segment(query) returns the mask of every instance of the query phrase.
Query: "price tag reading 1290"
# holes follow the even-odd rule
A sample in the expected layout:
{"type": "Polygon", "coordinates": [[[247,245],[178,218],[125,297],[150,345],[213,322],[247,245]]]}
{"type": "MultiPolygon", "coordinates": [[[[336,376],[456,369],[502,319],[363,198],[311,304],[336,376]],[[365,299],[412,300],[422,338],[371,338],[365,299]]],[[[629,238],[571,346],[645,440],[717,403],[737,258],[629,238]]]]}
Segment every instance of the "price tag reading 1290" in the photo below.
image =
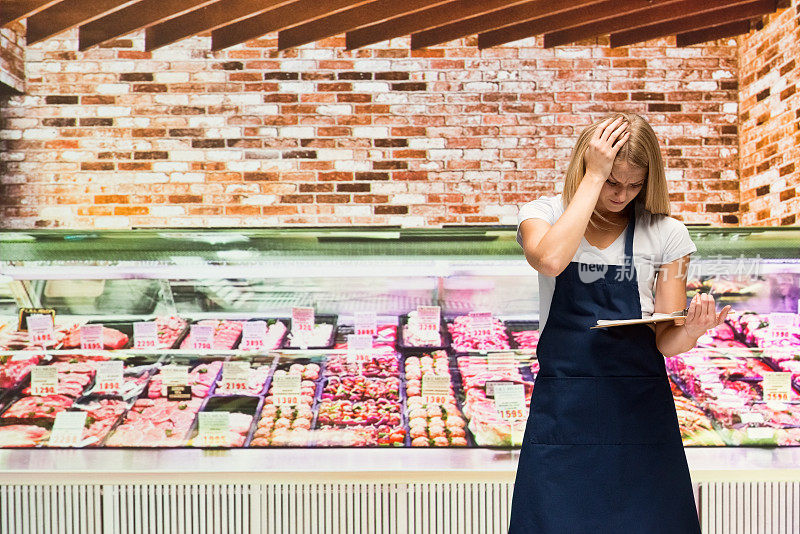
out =
{"type": "Polygon", "coordinates": [[[57,368],[50,366],[36,366],[31,368],[31,394],[35,396],[53,395],[57,394],[58,378],[57,368]]]}
{"type": "Polygon", "coordinates": [[[123,360],[98,361],[96,365],[95,386],[95,391],[103,393],[112,393],[119,392],[122,386],[123,380],[123,360]]]}
{"type": "Polygon", "coordinates": [[[499,416],[503,419],[512,421],[526,418],[524,386],[521,384],[506,384],[498,383],[494,385],[494,398],[495,408],[499,416]]]}

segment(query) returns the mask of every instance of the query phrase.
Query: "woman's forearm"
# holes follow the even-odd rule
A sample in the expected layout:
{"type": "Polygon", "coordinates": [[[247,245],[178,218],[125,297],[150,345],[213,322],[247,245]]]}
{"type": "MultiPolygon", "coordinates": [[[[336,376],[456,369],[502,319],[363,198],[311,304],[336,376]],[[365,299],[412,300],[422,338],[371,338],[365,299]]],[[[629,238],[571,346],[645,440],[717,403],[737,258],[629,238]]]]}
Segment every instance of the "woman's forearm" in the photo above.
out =
{"type": "Polygon", "coordinates": [[[696,344],[699,337],[693,337],[687,330],[684,325],[678,325],[672,324],[662,330],[656,340],[657,347],[664,357],[669,357],[686,352],[693,348],[696,344]]]}

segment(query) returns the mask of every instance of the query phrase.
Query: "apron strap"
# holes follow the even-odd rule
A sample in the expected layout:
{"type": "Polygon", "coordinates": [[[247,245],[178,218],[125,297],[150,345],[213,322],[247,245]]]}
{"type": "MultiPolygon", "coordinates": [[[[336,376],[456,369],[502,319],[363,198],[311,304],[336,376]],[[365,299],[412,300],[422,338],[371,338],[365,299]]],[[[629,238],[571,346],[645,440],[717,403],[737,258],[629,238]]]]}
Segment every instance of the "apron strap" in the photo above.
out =
{"type": "Polygon", "coordinates": [[[626,268],[626,272],[630,272],[628,269],[632,266],[633,260],[633,242],[635,222],[636,214],[635,216],[636,209],[635,200],[629,212],[629,218],[628,225],[626,229],[624,256],[624,264],[626,268]]]}

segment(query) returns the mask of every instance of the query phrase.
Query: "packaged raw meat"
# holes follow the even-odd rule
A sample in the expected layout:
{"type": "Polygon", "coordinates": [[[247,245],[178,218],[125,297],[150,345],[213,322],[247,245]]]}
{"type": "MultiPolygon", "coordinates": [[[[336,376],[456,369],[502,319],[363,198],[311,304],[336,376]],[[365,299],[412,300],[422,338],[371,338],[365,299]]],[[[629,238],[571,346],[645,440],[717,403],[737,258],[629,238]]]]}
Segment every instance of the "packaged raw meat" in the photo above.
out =
{"type": "Polygon", "coordinates": [[[318,315],[314,318],[316,322],[313,331],[301,338],[297,338],[291,331],[291,320],[290,323],[290,331],[286,339],[285,348],[301,348],[305,347],[311,349],[333,348],[336,334],[337,315],[318,315]]]}
{"type": "MultiPolygon", "coordinates": [[[[102,332],[103,344],[103,349],[108,350],[113,350],[127,348],[130,340],[129,335],[117,329],[107,327],[103,326],[102,332]]],[[[81,347],[81,338],[80,333],[81,325],[75,325],[67,331],[64,337],[60,348],[65,349],[75,349],[81,347]]]]}
{"type": "Polygon", "coordinates": [[[162,397],[154,399],[144,398],[137,400],[127,413],[122,423],[114,431],[104,445],[110,447],[175,447],[184,445],[188,433],[204,400],[200,398],[193,398],[188,401],[171,401],[162,397]]]}
{"type": "MultiPolygon", "coordinates": [[[[213,387],[222,369],[222,360],[200,359],[190,361],[189,367],[188,379],[192,397],[205,398],[213,387]]],[[[168,388],[162,382],[161,372],[159,370],[151,379],[148,385],[147,396],[152,399],[162,397],[167,397],[168,393],[168,388]]],[[[184,361],[176,359],[171,359],[164,362],[162,366],[173,363],[180,364],[184,361]]]]}
{"type": "Polygon", "coordinates": [[[0,394],[5,389],[11,389],[21,381],[29,372],[30,368],[36,365],[43,360],[44,355],[40,353],[32,353],[28,354],[22,353],[21,354],[5,355],[0,356],[0,394]]]}
{"type": "MultiPolygon", "coordinates": [[[[203,326],[209,326],[214,329],[212,349],[217,350],[228,350],[232,349],[238,344],[245,321],[225,320],[203,319],[192,324],[203,326]]],[[[190,349],[194,348],[192,345],[191,326],[180,346],[181,349],[190,349]]]]}
{"type": "MultiPolygon", "coordinates": [[[[254,429],[254,417],[260,410],[263,401],[257,397],[237,396],[229,397],[212,397],[207,400],[202,410],[204,412],[229,412],[229,427],[226,435],[222,442],[215,446],[227,448],[243,447],[249,437],[250,432],[254,429]]],[[[188,446],[201,447],[207,446],[198,439],[199,423],[199,412],[190,430],[188,446]]]]}
{"type": "Polygon", "coordinates": [[[504,325],[498,318],[492,317],[492,325],[489,333],[485,335],[476,333],[471,327],[472,320],[469,315],[456,317],[452,322],[446,323],[451,337],[451,347],[457,352],[500,350],[510,349],[508,334],[504,325]]]}
{"type": "Polygon", "coordinates": [[[14,425],[0,426],[0,448],[25,447],[36,447],[46,439],[49,435],[49,430],[42,426],[26,424],[12,424],[14,425]]]}
{"type": "Polygon", "coordinates": [[[400,324],[398,342],[398,348],[406,350],[420,349],[429,351],[445,349],[449,346],[449,339],[445,332],[441,331],[445,321],[440,317],[440,330],[430,330],[425,327],[422,322],[417,311],[413,310],[406,315],[401,316],[399,319],[400,324]]]}

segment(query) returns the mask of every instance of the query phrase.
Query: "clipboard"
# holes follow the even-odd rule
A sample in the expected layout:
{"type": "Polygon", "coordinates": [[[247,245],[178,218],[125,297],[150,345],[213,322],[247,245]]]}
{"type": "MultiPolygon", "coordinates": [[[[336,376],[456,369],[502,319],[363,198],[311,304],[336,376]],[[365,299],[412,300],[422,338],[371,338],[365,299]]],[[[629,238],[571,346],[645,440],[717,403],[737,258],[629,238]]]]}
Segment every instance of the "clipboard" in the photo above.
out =
{"type": "Polygon", "coordinates": [[[597,324],[589,329],[641,324],[646,324],[670,321],[680,318],[684,318],[686,315],[677,315],[654,313],[653,316],[637,319],[609,320],[597,320],[597,324]]]}

